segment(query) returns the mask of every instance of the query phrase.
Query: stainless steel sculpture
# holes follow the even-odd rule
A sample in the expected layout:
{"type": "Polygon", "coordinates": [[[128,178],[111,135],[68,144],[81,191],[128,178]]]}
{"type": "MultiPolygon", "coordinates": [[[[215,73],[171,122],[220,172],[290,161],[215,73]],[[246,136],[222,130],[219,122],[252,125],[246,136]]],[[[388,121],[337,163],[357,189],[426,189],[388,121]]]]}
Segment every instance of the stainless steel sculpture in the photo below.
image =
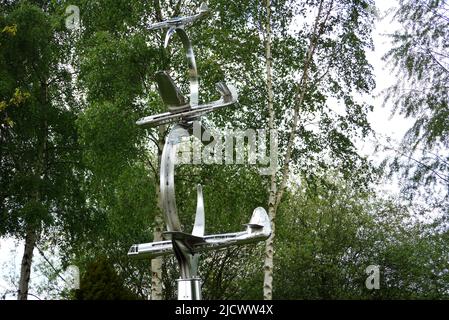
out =
{"type": "Polygon", "coordinates": [[[156,73],[156,80],[160,94],[169,111],[164,113],[143,118],[137,121],[137,125],[147,125],[154,126],[177,122],[171,129],[166,139],[161,159],[160,176],[160,187],[162,208],[165,215],[167,230],[164,234],[165,241],[132,245],[127,256],[141,258],[151,258],[174,253],[180,265],[180,279],[178,279],[178,300],[201,300],[201,281],[197,273],[200,252],[225,248],[232,245],[239,245],[251,243],[267,239],[271,233],[271,225],[265,209],[261,207],[255,209],[245,231],[240,232],[205,236],[205,214],[202,189],[201,185],[197,185],[197,206],[194,226],[191,234],[183,232],[177,212],[174,180],[177,149],[183,137],[189,137],[194,121],[198,121],[200,117],[214,110],[234,104],[238,98],[235,87],[219,82],[216,87],[221,96],[219,100],[199,105],[199,84],[195,58],[192,46],[185,30],[185,26],[206,15],[208,11],[207,5],[202,4],[198,14],[188,17],[175,18],[152,25],[150,29],[168,28],[163,46],[167,47],[172,36],[176,33],[181,39],[188,61],[190,80],[190,98],[188,102],[167,72],[163,71],[156,73]]]}

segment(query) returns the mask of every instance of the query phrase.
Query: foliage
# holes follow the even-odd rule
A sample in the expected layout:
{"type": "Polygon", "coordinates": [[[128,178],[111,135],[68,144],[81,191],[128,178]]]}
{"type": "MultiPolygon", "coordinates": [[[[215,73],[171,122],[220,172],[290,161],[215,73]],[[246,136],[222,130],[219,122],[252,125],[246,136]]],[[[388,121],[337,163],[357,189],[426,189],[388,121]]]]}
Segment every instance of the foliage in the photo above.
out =
{"type": "Polygon", "coordinates": [[[377,199],[371,194],[363,194],[349,184],[335,184],[333,188],[322,185],[311,192],[303,185],[290,194],[280,210],[280,220],[278,224],[280,232],[277,242],[278,252],[276,259],[275,297],[281,299],[446,299],[448,295],[448,267],[447,252],[444,248],[447,244],[447,235],[437,231],[436,225],[428,225],[414,221],[407,209],[392,199],[388,200],[377,199]],[[369,265],[377,265],[380,269],[380,289],[370,291],[364,286],[368,275],[364,272],[369,265]]]}
{"type": "Polygon", "coordinates": [[[447,150],[449,146],[449,115],[448,98],[449,62],[447,52],[449,36],[447,11],[449,7],[446,0],[429,1],[425,0],[416,1],[400,0],[400,5],[393,16],[401,25],[401,29],[391,35],[393,48],[387,54],[385,58],[396,72],[398,80],[397,84],[389,89],[386,101],[393,101],[396,112],[407,118],[413,119],[414,123],[405,136],[397,156],[392,163],[392,170],[402,169],[404,177],[408,179],[403,190],[410,198],[425,191],[425,201],[439,203],[442,210],[446,212],[449,193],[449,156],[447,150]],[[441,190],[437,199],[433,197],[435,188],[441,190]]]}
{"type": "MultiPolygon", "coordinates": [[[[63,26],[66,1],[0,1],[0,234],[24,238],[31,226],[39,235],[38,241],[44,250],[58,246],[62,270],[69,264],[78,265],[83,275],[77,299],[145,299],[151,290],[150,261],[130,261],[125,254],[132,244],[152,241],[157,214],[158,163],[166,129],[140,128],[134,123],[141,117],[165,110],[153,81],[156,70],[168,70],[186,93],[185,57],[176,36],[167,53],[162,47],[163,32],[148,29],[149,24],[167,18],[196,12],[200,1],[173,1],[77,0],[69,3],[79,6],[82,17],[81,30],[68,31],[63,26]]],[[[274,297],[287,299],[384,298],[448,298],[447,236],[443,221],[427,224],[415,221],[409,210],[393,200],[379,200],[368,186],[375,176],[369,162],[358,154],[353,141],[367,136],[371,129],[366,117],[372,107],[355,97],[371,92],[374,87],[372,69],[366,58],[366,51],[372,48],[371,37],[374,15],[374,2],[370,0],[301,1],[283,0],[272,3],[274,118],[274,127],[278,129],[280,154],[286,154],[290,137],[294,137],[291,158],[281,157],[279,165],[292,165],[285,198],[280,204],[277,224],[274,297]],[[365,269],[370,264],[381,265],[381,290],[371,292],[364,287],[365,269]],[[323,4],[327,14],[317,33],[313,32],[313,13],[323,4]],[[308,69],[308,80],[302,89],[297,76],[308,69]],[[313,58],[307,63],[307,51],[312,42],[315,46],[313,58]],[[297,125],[292,127],[295,111],[299,118],[297,125]],[[303,100],[298,104],[298,94],[303,89],[303,100]],[[295,177],[300,177],[301,185],[294,185],[295,177]],[[343,107],[344,112],[337,112],[336,105],[343,107]]],[[[201,81],[200,99],[205,102],[218,98],[214,83],[225,80],[237,85],[240,95],[239,104],[207,116],[210,126],[225,128],[268,128],[267,92],[265,74],[265,6],[258,0],[233,1],[211,0],[209,6],[213,12],[202,22],[186,28],[195,46],[201,81]]],[[[404,142],[414,150],[421,146],[427,152],[441,145],[447,147],[447,108],[446,71],[443,56],[446,45],[445,18],[438,9],[446,5],[445,1],[403,1],[396,17],[406,26],[406,33],[392,36],[397,46],[388,54],[400,73],[417,88],[405,95],[399,85],[391,90],[401,113],[419,118],[404,142]]],[[[202,165],[177,166],[176,195],[184,231],[190,232],[196,207],[196,184],[203,184],[206,215],[206,234],[240,231],[256,206],[266,207],[270,187],[268,179],[258,173],[255,165],[202,165]]],[[[263,244],[203,253],[200,265],[205,299],[261,299],[263,244]]],[[[434,172],[446,173],[449,160],[437,153],[437,157],[420,159],[425,165],[411,167],[413,187],[424,181],[430,185],[440,176],[434,172]]],[[[173,258],[164,258],[164,298],[173,300],[178,270],[173,258]]],[[[49,285],[57,278],[57,270],[46,269],[49,285]]]]}
{"type": "Polygon", "coordinates": [[[112,264],[106,258],[99,258],[89,264],[85,273],[82,277],[80,283],[80,289],[75,291],[75,298],[78,300],[132,300],[137,298],[130,290],[123,286],[123,280],[117,274],[112,264]]]}
{"type": "Polygon", "coordinates": [[[37,6],[26,3],[20,3],[3,13],[0,18],[1,29],[14,25],[15,34],[0,45],[0,101],[2,101],[2,118],[7,121],[0,126],[1,154],[0,178],[1,182],[0,233],[15,236],[19,238],[24,237],[26,226],[43,231],[52,228],[70,230],[69,224],[76,217],[82,219],[84,202],[81,184],[83,178],[75,124],[77,110],[70,108],[73,102],[71,76],[66,67],[61,63],[67,56],[67,46],[62,41],[65,35],[61,29],[62,19],[45,13],[37,6]]]}

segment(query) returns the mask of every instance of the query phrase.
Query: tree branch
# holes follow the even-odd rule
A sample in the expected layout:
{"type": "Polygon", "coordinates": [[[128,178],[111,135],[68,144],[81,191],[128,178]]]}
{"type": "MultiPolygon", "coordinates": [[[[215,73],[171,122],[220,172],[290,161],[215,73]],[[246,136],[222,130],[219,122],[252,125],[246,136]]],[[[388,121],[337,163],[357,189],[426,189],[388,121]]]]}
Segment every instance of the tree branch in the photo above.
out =
{"type": "Polygon", "coordinates": [[[318,28],[319,24],[320,23],[324,0],[321,0],[316,18],[315,20],[312,34],[310,38],[310,43],[307,52],[306,59],[304,63],[302,76],[296,90],[294,113],[288,142],[282,170],[282,178],[280,187],[276,194],[276,198],[275,207],[277,208],[281,200],[288,180],[289,170],[289,166],[293,149],[294,141],[296,135],[296,131],[299,120],[299,112],[304,100],[308,88],[307,85],[309,78],[309,71],[313,58],[319,37],[323,33],[325,25],[332,10],[333,6],[333,0],[329,3],[329,8],[326,13],[324,20],[318,28]]]}
{"type": "Polygon", "coordinates": [[[41,250],[37,244],[35,246],[37,249],[39,253],[50,266],[56,273],[56,275],[66,283],[68,282],[60,275],[60,271],[62,270],[57,270],[45,255],[42,250],[41,250]]]}

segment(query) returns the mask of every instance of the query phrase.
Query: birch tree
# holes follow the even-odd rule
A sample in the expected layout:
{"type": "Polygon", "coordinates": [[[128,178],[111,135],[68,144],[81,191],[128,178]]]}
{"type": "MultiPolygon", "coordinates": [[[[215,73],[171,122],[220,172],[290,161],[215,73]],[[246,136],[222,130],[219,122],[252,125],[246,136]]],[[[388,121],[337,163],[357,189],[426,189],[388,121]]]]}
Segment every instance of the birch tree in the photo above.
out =
{"type": "Polygon", "coordinates": [[[0,49],[0,103],[7,101],[7,106],[0,111],[5,121],[0,124],[0,181],[1,185],[0,200],[0,234],[24,239],[24,250],[22,258],[18,291],[18,300],[27,300],[34,248],[45,239],[55,239],[54,235],[63,230],[68,231],[75,221],[80,222],[84,220],[83,214],[84,200],[81,184],[82,179],[79,150],[75,124],[77,110],[74,101],[70,72],[62,63],[68,56],[66,41],[67,34],[62,28],[62,17],[56,14],[58,8],[49,4],[45,12],[39,7],[25,3],[12,1],[6,6],[1,8],[0,29],[13,30],[8,38],[2,39],[0,49]]]}
{"type": "MultiPolygon", "coordinates": [[[[366,162],[355,153],[350,137],[366,135],[369,130],[365,115],[370,107],[353,99],[356,92],[369,92],[373,86],[370,68],[366,61],[364,50],[369,48],[372,17],[371,2],[367,1],[279,1],[275,3],[246,0],[235,2],[213,0],[208,3],[213,13],[203,22],[187,30],[195,45],[201,80],[201,99],[210,100],[216,97],[215,83],[223,80],[237,84],[241,96],[239,109],[225,109],[210,116],[209,120],[217,126],[239,128],[269,128],[278,131],[281,158],[279,171],[261,183],[268,191],[268,210],[273,223],[273,234],[266,246],[264,297],[270,300],[273,295],[272,280],[276,215],[291,175],[299,176],[311,185],[331,168],[336,168],[344,178],[361,177],[366,171],[366,162]],[[330,98],[341,102],[344,112],[337,113],[330,98]],[[292,29],[299,16],[301,22],[292,29]]],[[[119,254],[106,244],[127,248],[132,235],[138,241],[150,241],[147,227],[153,220],[153,239],[158,240],[163,229],[160,210],[154,204],[158,196],[157,188],[150,189],[151,183],[157,185],[159,157],[164,140],[164,128],[146,131],[136,126],[135,121],[140,117],[161,111],[163,106],[156,92],[152,76],[158,70],[170,68],[177,82],[185,78],[183,74],[176,73],[174,66],[185,64],[183,52],[162,50],[162,32],[146,30],[149,24],[174,16],[195,13],[200,1],[174,1],[144,3],[140,1],[104,1],[74,1],[82,13],[83,21],[76,45],[78,57],[74,64],[78,79],[80,115],[76,123],[83,153],[74,155],[76,160],[82,159],[84,180],[79,190],[88,191],[91,215],[98,218],[104,228],[78,238],[79,246],[73,246],[74,250],[83,248],[86,259],[95,253],[95,249],[107,251],[108,257],[119,254]],[[132,223],[126,225],[127,214],[125,209],[128,202],[133,211],[132,223]],[[148,147],[149,140],[155,143],[156,153],[152,156],[148,147]],[[124,195],[123,190],[133,186],[134,195],[124,195]],[[153,174],[154,180],[143,174],[144,169],[153,174]],[[131,183],[133,179],[141,184],[142,189],[131,183]],[[92,240],[101,245],[92,249],[92,240]],[[120,231],[126,231],[129,237],[122,237],[120,231]],[[140,220],[140,228],[128,229],[137,225],[140,220]]],[[[161,260],[154,260],[152,268],[152,299],[161,298],[161,260]]],[[[0,101],[10,97],[14,88],[10,86],[2,95],[0,101]]],[[[247,177],[245,169],[234,168],[235,174],[247,177]]],[[[14,122],[14,115],[9,106],[5,110],[14,122]]],[[[70,186],[76,189],[77,184],[66,178],[70,186]]],[[[69,118],[74,121],[65,128],[73,128],[75,116],[69,118]]],[[[228,168],[218,172],[230,174],[228,168]]],[[[224,216],[236,222],[235,216],[224,216]]],[[[244,205],[254,204],[250,198],[244,205]]],[[[199,171],[191,170],[191,177],[199,171]]],[[[227,214],[218,209],[216,214],[227,214]]],[[[7,200],[2,205],[13,203],[7,200]]],[[[79,224],[72,229],[81,229],[79,224]]]]}
{"type": "MultiPolygon", "coordinates": [[[[293,1],[278,1],[272,4],[249,0],[233,2],[215,0],[208,3],[213,13],[208,19],[187,30],[195,45],[198,65],[201,76],[201,98],[207,100],[215,95],[214,85],[219,79],[238,84],[240,95],[240,110],[223,110],[207,117],[217,126],[227,127],[254,128],[264,126],[278,131],[281,159],[279,172],[270,176],[266,186],[269,191],[268,206],[274,229],[273,236],[267,241],[265,269],[264,298],[272,299],[272,278],[276,213],[291,175],[301,176],[313,185],[313,181],[326,174],[327,170],[336,168],[344,178],[357,180],[361,187],[368,182],[368,166],[365,159],[357,155],[351,138],[367,136],[370,129],[365,116],[372,107],[355,99],[356,93],[369,93],[374,86],[370,67],[366,60],[365,50],[372,48],[371,34],[374,12],[372,1],[308,1],[304,3],[293,1]],[[293,21],[299,17],[303,20],[292,32],[293,21]],[[337,112],[337,104],[344,110],[337,112]],[[261,38],[265,35],[265,44],[261,38]],[[264,57],[267,62],[264,69],[264,57]]],[[[153,9],[155,14],[149,23],[179,14],[190,14],[196,11],[200,1],[181,1],[174,3],[160,3],[156,1],[153,9]]],[[[173,49],[159,63],[162,68],[185,63],[183,54],[173,49]]],[[[162,33],[149,36],[153,43],[160,43],[162,33]]],[[[177,82],[182,82],[183,76],[171,68],[177,82]]],[[[161,138],[154,134],[153,141],[161,138]]]]}
{"type": "MultiPolygon", "coordinates": [[[[264,25],[268,124],[270,129],[286,130],[283,134],[281,171],[270,176],[268,209],[273,231],[266,243],[264,271],[264,299],[273,299],[273,281],[274,241],[276,233],[276,215],[291,176],[298,173],[305,180],[313,179],[326,172],[326,168],[334,166],[347,178],[358,170],[367,170],[366,161],[357,155],[350,137],[356,136],[358,130],[362,137],[369,132],[369,125],[366,119],[366,115],[370,107],[362,102],[356,102],[354,96],[355,92],[368,93],[374,86],[371,73],[371,68],[366,59],[365,50],[372,47],[370,32],[372,28],[374,8],[372,1],[336,1],[332,0],[308,1],[302,4],[291,2],[281,3],[267,0],[265,4],[265,16],[264,25]],[[290,37],[299,45],[294,50],[303,51],[298,68],[292,62],[287,68],[292,84],[286,87],[290,89],[290,98],[278,103],[282,107],[275,108],[276,93],[273,84],[273,73],[277,77],[285,71],[282,66],[278,66],[280,71],[277,75],[275,63],[286,63],[285,57],[274,58],[272,52],[274,40],[281,43],[286,39],[286,30],[276,32],[285,39],[278,39],[272,28],[276,21],[272,16],[273,8],[279,16],[279,11],[283,11],[282,4],[292,10],[291,16],[304,18],[299,31],[290,37]],[[346,114],[338,114],[332,104],[342,103],[346,114]],[[307,130],[305,126],[314,124],[315,130],[307,130]],[[299,81],[294,80],[299,73],[299,81]]],[[[285,92],[277,92],[278,97],[289,95],[285,92]]]]}

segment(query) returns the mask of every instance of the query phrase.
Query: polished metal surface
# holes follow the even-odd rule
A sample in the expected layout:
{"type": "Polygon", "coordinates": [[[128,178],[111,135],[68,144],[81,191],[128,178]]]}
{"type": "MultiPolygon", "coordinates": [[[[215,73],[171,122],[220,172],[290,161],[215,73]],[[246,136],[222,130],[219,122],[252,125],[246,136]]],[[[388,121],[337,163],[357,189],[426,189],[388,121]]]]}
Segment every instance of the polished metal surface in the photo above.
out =
{"type": "Polygon", "coordinates": [[[201,236],[197,236],[184,233],[165,233],[164,237],[169,240],[150,243],[140,244],[133,245],[129,250],[128,255],[135,258],[154,258],[160,256],[168,255],[174,253],[171,238],[184,239],[189,244],[190,250],[194,254],[208,251],[222,249],[232,245],[242,245],[265,240],[271,235],[271,227],[268,216],[264,208],[258,207],[254,211],[250,221],[246,226],[246,230],[241,232],[221,234],[201,236]]]}
{"type": "Polygon", "coordinates": [[[175,121],[184,122],[192,121],[211,112],[221,108],[233,105],[238,101],[238,94],[236,88],[232,85],[228,85],[224,83],[218,83],[216,86],[222,97],[218,100],[203,104],[178,111],[172,111],[145,117],[138,120],[136,124],[143,125],[154,126],[171,123],[175,121]]]}
{"type": "Polygon", "coordinates": [[[200,237],[204,236],[205,228],[205,219],[204,202],[203,197],[202,186],[198,184],[197,187],[197,204],[196,213],[193,230],[192,231],[192,235],[195,236],[200,237]]]}
{"type": "Polygon", "coordinates": [[[192,45],[183,27],[183,26],[178,27],[170,28],[167,32],[164,45],[166,49],[172,36],[176,32],[180,38],[184,48],[186,55],[189,69],[190,83],[190,106],[197,106],[199,97],[199,82],[197,69],[195,57],[193,50],[192,45]]]}
{"type": "Polygon", "coordinates": [[[178,124],[173,127],[166,139],[166,142],[164,146],[161,159],[160,174],[160,191],[161,201],[164,213],[168,231],[181,231],[181,225],[178,217],[175,196],[175,190],[174,175],[177,147],[183,137],[188,137],[189,133],[184,126],[178,124]]]}
{"type": "Polygon", "coordinates": [[[201,300],[201,279],[197,278],[193,278],[189,279],[179,279],[177,280],[178,284],[178,300],[201,300]]]}
{"type": "Polygon", "coordinates": [[[160,71],[156,73],[155,78],[158,85],[159,92],[162,99],[164,103],[168,108],[171,112],[188,109],[190,106],[186,99],[182,94],[170,76],[167,71],[160,71]]]}
{"type": "Polygon", "coordinates": [[[179,264],[181,277],[178,281],[178,300],[201,300],[201,281],[198,277],[198,264],[200,253],[205,251],[222,249],[234,245],[242,245],[265,240],[270,236],[271,232],[270,220],[264,208],[259,207],[255,209],[245,231],[233,233],[210,235],[205,235],[205,211],[202,185],[197,185],[197,205],[194,225],[191,233],[184,232],[177,211],[175,191],[175,166],[178,147],[184,138],[189,138],[192,134],[192,124],[202,116],[215,110],[235,104],[239,98],[235,87],[221,82],[216,84],[216,88],[220,95],[220,99],[209,103],[199,104],[199,79],[192,45],[184,27],[205,16],[208,11],[207,5],[202,4],[198,14],[188,17],[178,17],[150,26],[149,29],[156,29],[167,28],[164,45],[168,46],[172,37],[175,33],[180,37],[188,62],[190,86],[190,92],[189,101],[184,97],[167,71],[161,71],[156,74],[156,80],[161,97],[169,112],[143,118],[137,121],[138,125],[154,126],[176,122],[167,135],[161,158],[160,173],[160,194],[167,230],[163,235],[166,240],[157,242],[132,245],[128,253],[128,257],[145,258],[153,258],[170,254],[174,254],[179,264]]]}
{"type": "Polygon", "coordinates": [[[191,24],[197,20],[205,16],[209,11],[208,6],[204,3],[203,2],[200,6],[198,14],[192,16],[186,17],[175,17],[171,19],[150,25],[148,28],[150,30],[167,28],[182,27],[191,24]]]}

